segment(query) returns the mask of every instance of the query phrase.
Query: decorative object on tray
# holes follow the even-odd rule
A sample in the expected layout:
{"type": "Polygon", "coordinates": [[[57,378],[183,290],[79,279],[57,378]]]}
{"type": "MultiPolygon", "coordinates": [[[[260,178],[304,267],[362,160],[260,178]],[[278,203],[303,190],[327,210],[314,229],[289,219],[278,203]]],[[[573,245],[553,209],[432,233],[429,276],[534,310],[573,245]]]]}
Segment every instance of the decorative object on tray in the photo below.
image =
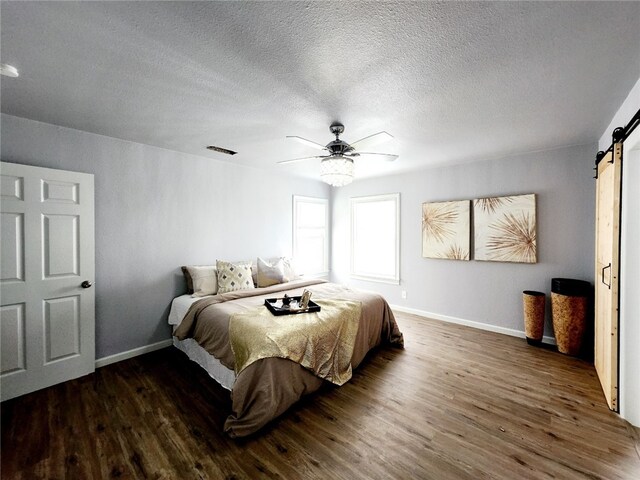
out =
{"type": "Polygon", "coordinates": [[[275,316],[317,312],[321,311],[321,307],[317,304],[309,299],[312,293],[305,289],[302,296],[290,296],[286,295],[282,298],[273,298],[265,299],[265,305],[271,312],[275,316]],[[305,295],[306,297],[306,304],[305,301],[305,295]]]}
{"type": "Polygon", "coordinates": [[[308,289],[304,289],[301,298],[299,302],[299,305],[301,309],[307,309],[310,301],[311,293],[308,289]]]}
{"type": "Polygon", "coordinates": [[[422,256],[428,258],[464,260],[469,260],[470,240],[470,203],[468,199],[461,201],[435,202],[422,203],[422,256]]]}
{"type": "Polygon", "coordinates": [[[535,194],[474,199],[474,260],[528,263],[537,263],[536,232],[536,209],[535,194]]]}

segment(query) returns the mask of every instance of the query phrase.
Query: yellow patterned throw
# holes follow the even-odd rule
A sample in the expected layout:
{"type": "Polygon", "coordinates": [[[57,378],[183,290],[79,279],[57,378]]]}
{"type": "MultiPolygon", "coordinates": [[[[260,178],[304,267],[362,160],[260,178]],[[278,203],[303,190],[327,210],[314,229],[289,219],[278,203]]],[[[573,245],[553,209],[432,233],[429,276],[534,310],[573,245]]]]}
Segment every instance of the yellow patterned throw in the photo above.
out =
{"type": "Polygon", "coordinates": [[[235,371],[237,375],[248,366],[260,359],[274,357],[285,358],[293,361],[312,371],[317,376],[337,385],[345,384],[352,376],[351,360],[357,335],[362,307],[360,302],[337,300],[315,300],[321,307],[321,312],[280,316],[273,316],[266,307],[262,306],[258,308],[234,314],[230,317],[229,332],[231,346],[235,359],[235,371]]]}

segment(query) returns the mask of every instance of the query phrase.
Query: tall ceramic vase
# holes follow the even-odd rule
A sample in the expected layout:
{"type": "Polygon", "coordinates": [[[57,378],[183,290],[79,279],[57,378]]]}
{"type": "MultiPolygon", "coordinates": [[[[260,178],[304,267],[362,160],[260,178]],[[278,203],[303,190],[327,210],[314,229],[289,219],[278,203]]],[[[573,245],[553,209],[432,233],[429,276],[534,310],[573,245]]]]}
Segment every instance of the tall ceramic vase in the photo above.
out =
{"type": "Polygon", "coordinates": [[[545,304],[546,296],[544,293],[535,291],[523,291],[523,304],[525,331],[527,342],[532,345],[539,345],[543,338],[545,315],[545,304]]]}

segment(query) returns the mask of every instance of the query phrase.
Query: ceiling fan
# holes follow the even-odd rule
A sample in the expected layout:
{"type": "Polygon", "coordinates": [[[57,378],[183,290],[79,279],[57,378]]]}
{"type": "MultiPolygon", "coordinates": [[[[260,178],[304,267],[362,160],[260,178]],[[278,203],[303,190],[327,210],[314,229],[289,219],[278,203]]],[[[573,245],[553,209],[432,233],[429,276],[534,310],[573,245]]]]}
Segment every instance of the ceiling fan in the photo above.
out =
{"type": "Polygon", "coordinates": [[[354,159],[375,158],[391,161],[397,160],[398,155],[382,153],[363,152],[358,150],[370,148],[394,137],[388,133],[383,131],[370,135],[350,144],[338,138],[344,132],[344,125],[335,121],[329,128],[331,133],[335,135],[336,139],[324,145],[312,141],[298,136],[290,136],[286,137],[320,150],[324,150],[327,154],[280,161],[279,164],[285,164],[314,159],[321,159],[321,180],[333,186],[343,186],[353,182],[354,159]]]}

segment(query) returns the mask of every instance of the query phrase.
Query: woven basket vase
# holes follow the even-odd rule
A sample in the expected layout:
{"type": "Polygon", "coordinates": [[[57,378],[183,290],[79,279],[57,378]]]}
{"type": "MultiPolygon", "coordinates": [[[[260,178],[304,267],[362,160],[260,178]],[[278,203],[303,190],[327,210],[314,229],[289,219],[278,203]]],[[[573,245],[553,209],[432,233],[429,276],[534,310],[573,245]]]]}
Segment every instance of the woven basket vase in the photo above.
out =
{"type": "Polygon", "coordinates": [[[531,344],[537,344],[541,342],[543,336],[545,317],[545,304],[546,296],[543,292],[529,291],[523,291],[523,307],[525,331],[527,342],[531,344]]]}
{"type": "Polygon", "coordinates": [[[551,301],[553,324],[558,350],[559,352],[573,356],[577,356],[580,352],[587,314],[588,300],[585,296],[569,296],[551,292],[551,301]]]}

